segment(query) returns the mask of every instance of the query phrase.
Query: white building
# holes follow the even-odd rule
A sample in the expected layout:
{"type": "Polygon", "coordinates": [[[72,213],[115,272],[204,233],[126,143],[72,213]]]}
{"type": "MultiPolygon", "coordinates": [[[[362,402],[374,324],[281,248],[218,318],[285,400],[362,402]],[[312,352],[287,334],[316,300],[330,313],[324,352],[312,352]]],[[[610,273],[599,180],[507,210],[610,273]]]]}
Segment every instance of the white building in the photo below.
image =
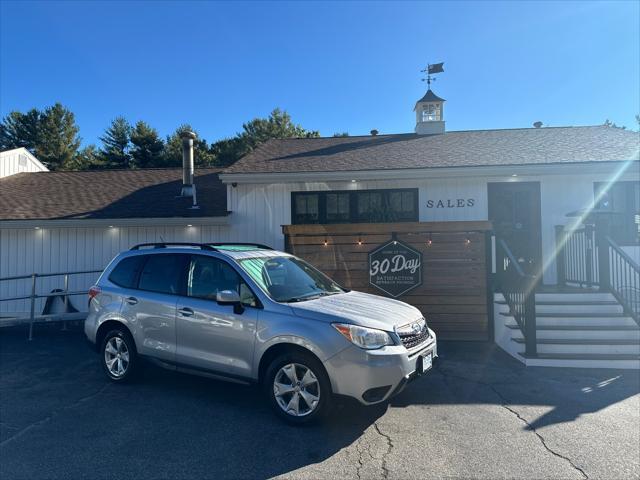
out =
{"type": "MultiPolygon", "coordinates": [[[[384,224],[415,223],[422,233],[456,223],[471,230],[479,225],[492,225],[494,235],[482,253],[481,268],[488,281],[478,288],[491,292],[491,275],[502,266],[501,242],[505,242],[523,272],[537,276],[540,295],[538,311],[573,316],[576,327],[585,326],[577,313],[604,312],[599,327],[607,324],[605,317],[618,318],[606,334],[614,343],[555,344],[544,340],[552,330],[538,332],[538,356],[527,363],[543,362],[545,355],[579,366],[612,359],[617,366],[638,365],[640,350],[637,344],[615,342],[638,337],[636,320],[628,319],[629,293],[594,297],[601,305],[589,307],[594,300],[555,292],[559,276],[562,284],[598,283],[598,276],[571,257],[575,234],[565,238],[567,256],[558,269],[558,235],[593,222],[593,210],[609,222],[608,234],[637,265],[640,259],[638,216],[640,212],[640,141],[637,133],[603,126],[461,131],[445,132],[443,100],[430,91],[416,103],[416,133],[374,136],[286,139],[269,141],[221,173],[206,169],[195,172],[199,210],[190,209],[189,199],[179,198],[181,170],[109,171],[25,173],[0,180],[0,278],[22,274],[100,269],[119,251],[141,242],[178,241],[212,242],[233,241],[265,243],[279,249],[288,248],[282,226],[310,225],[334,233],[340,224],[354,232],[371,225],[391,238],[393,231],[384,232],[384,224]]],[[[466,310],[450,305],[439,310],[425,304],[424,310],[444,332],[455,339],[456,322],[473,324],[469,338],[492,338],[520,360],[524,349],[521,330],[508,315],[496,315],[505,305],[481,300],[466,310]]],[[[27,282],[0,282],[0,299],[18,295],[27,282]]],[[[594,329],[575,330],[570,340],[599,339],[594,329]]],[[[0,312],[24,309],[25,302],[0,302],[0,312]]],[[[95,275],[78,278],[77,288],[88,288],[95,275]]],[[[640,288],[633,283],[616,288],[640,288]]]]}
{"type": "Polygon", "coordinates": [[[48,169],[34,156],[25,148],[18,148],[16,149],[0,152],[0,178],[6,177],[12,175],[23,172],[31,172],[48,171],[48,169]]]}

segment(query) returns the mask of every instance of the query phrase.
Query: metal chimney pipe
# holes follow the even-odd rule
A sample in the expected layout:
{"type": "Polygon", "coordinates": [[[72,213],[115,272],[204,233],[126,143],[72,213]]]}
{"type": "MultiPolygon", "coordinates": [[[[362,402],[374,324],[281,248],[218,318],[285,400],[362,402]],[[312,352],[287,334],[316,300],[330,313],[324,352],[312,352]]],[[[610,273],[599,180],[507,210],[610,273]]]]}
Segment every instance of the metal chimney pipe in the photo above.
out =
{"type": "Polygon", "coordinates": [[[183,183],[181,191],[181,196],[189,196],[194,197],[194,203],[195,201],[195,190],[193,181],[194,173],[194,155],[193,142],[196,137],[195,133],[190,131],[186,131],[179,134],[182,140],[183,162],[183,183]]]}

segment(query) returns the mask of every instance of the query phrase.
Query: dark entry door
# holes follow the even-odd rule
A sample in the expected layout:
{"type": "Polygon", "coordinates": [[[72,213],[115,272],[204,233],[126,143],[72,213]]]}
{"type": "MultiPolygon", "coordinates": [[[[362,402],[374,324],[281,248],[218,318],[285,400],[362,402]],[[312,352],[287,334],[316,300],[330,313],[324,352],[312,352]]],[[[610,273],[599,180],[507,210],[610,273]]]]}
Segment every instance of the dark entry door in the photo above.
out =
{"type": "Polygon", "coordinates": [[[541,228],[540,205],[540,182],[504,182],[504,183],[488,183],[489,218],[498,237],[504,240],[525,272],[530,274],[541,275],[541,228]]]}

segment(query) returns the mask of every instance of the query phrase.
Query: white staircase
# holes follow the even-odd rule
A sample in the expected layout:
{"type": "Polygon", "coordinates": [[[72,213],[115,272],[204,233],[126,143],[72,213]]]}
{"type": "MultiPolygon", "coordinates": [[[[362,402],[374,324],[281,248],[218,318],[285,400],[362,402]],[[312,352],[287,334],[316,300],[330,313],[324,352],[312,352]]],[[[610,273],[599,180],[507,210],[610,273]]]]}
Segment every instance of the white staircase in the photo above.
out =
{"type": "Polygon", "coordinates": [[[494,303],[495,340],[498,345],[514,357],[528,366],[640,369],[640,328],[631,316],[625,314],[622,307],[610,293],[587,292],[583,293],[536,293],[536,326],[538,355],[534,358],[526,358],[524,337],[502,294],[495,294],[494,303]]]}

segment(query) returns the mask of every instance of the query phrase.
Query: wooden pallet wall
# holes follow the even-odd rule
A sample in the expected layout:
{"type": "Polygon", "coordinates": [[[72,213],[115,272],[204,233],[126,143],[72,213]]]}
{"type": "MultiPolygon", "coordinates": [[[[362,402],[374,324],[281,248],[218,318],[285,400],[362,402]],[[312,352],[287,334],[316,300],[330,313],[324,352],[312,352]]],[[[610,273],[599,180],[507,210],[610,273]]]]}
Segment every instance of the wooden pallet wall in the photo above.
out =
{"type": "Polygon", "coordinates": [[[430,326],[441,339],[470,340],[489,340],[487,297],[486,232],[492,228],[489,222],[418,222],[414,223],[374,224],[298,225],[283,225],[286,247],[288,251],[306,260],[347,288],[379,295],[386,294],[369,284],[368,269],[368,253],[394,237],[422,253],[423,283],[398,299],[416,306],[425,314],[430,326]]]}

